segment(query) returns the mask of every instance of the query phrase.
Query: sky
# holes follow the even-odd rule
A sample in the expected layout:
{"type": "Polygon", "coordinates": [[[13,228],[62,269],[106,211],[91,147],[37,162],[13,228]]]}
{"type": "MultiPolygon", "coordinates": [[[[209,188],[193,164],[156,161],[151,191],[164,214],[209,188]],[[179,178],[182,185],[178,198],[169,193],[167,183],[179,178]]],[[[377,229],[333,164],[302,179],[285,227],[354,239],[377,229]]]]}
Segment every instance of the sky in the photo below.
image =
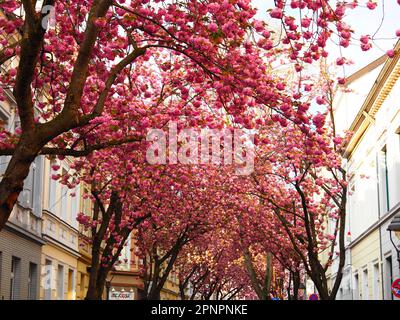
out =
{"type": "MultiPolygon", "coordinates": [[[[368,10],[365,6],[354,10],[347,10],[345,20],[355,32],[355,38],[359,39],[361,35],[375,35],[374,48],[366,52],[362,51],[358,43],[342,49],[332,41],[328,45],[328,50],[332,59],[336,59],[341,54],[348,59],[353,60],[354,64],[346,67],[344,74],[341,69],[339,76],[348,76],[355,72],[386,53],[387,50],[392,49],[398,39],[396,36],[396,30],[400,29],[400,6],[396,0],[377,0],[378,6],[375,10],[368,10]]],[[[274,7],[274,0],[252,0],[252,3],[258,10],[256,18],[262,20],[272,20],[266,10],[274,7]]],[[[368,0],[359,0],[360,5],[364,5],[368,0]]],[[[291,10],[289,6],[288,11],[291,10]]],[[[336,1],[332,1],[334,4],[336,1]]]]}

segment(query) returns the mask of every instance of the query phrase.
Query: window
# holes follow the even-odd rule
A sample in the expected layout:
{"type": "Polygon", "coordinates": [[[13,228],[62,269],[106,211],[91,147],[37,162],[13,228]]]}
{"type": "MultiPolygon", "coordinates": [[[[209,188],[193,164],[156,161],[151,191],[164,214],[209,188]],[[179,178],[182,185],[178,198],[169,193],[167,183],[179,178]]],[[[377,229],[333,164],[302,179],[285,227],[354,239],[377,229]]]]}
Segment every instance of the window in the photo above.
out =
{"type": "Polygon", "coordinates": [[[55,161],[51,161],[50,166],[50,175],[49,177],[50,181],[49,186],[49,201],[48,208],[50,212],[56,213],[56,207],[57,203],[56,198],[57,182],[54,180],[52,178],[53,171],[51,167],[57,163],[55,161]]]}
{"type": "Polygon", "coordinates": [[[352,214],[352,215],[356,214],[357,210],[357,193],[356,195],[357,189],[357,176],[353,173],[351,173],[349,179],[348,198],[348,202],[349,208],[348,206],[349,211],[349,215],[352,214]]]}
{"type": "Polygon", "coordinates": [[[83,299],[84,299],[85,295],[85,274],[83,273],[81,273],[80,278],[80,298],[83,299]]]}
{"type": "Polygon", "coordinates": [[[73,225],[76,223],[76,219],[78,210],[78,205],[79,197],[77,193],[76,195],[76,189],[78,188],[74,188],[73,191],[71,191],[69,196],[71,200],[71,225],[73,225]],[[75,196],[73,197],[70,195],[73,193],[75,193],[75,196]]]}
{"type": "Polygon", "coordinates": [[[380,298],[380,288],[379,269],[379,263],[375,263],[373,267],[373,299],[375,300],[379,300],[380,298]]]}
{"type": "Polygon", "coordinates": [[[36,164],[34,161],[31,166],[31,179],[30,184],[31,182],[31,188],[29,196],[30,207],[33,208],[34,201],[35,185],[35,178],[37,170],[36,169],[36,164]]]}
{"type": "MultiPolygon", "coordinates": [[[[84,213],[88,213],[92,211],[91,210],[92,203],[90,199],[90,198],[86,197],[88,198],[83,199],[83,211],[84,213]]],[[[83,194],[90,194],[90,193],[89,189],[85,187],[83,191],[83,194]]]]}
{"type": "Polygon", "coordinates": [[[57,273],[57,299],[59,300],[63,300],[64,298],[64,266],[59,264],[58,266],[57,273]]]}
{"type": "MultiPolygon", "coordinates": [[[[392,164],[389,166],[390,168],[391,181],[395,188],[399,189],[400,185],[399,186],[400,176],[400,163],[398,160],[400,156],[400,126],[395,132],[396,146],[393,146],[393,152],[390,156],[391,159],[395,158],[397,160],[393,161],[392,159],[392,164]]],[[[400,200],[399,193],[397,192],[392,194],[393,195],[391,199],[392,205],[399,202],[400,200]]]]}
{"type": "Polygon", "coordinates": [[[136,268],[137,267],[139,266],[139,257],[135,254],[134,259],[136,268]]]}
{"type": "Polygon", "coordinates": [[[354,277],[354,294],[353,298],[354,300],[358,300],[360,299],[359,284],[359,278],[358,274],[355,274],[354,277]]]}
{"type": "Polygon", "coordinates": [[[71,244],[76,245],[77,243],[77,237],[75,235],[71,235],[71,239],[70,237],[71,241],[71,244]]]}
{"type": "Polygon", "coordinates": [[[36,167],[35,163],[32,163],[30,167],[29,173],[25,180],[24,179],[24,184],[23,189],[18,198],[19,204],[26,208],[33,208],[33,196],[34,192],[33,188],[34,184],[34,175],[36,168],[36,167]]]}
{"type": "Polygon", "coordinates": [[[42,191],[43,167],[43,156],[37,156],[33,164],[35,165],[31,167],[32,171],[32,187],[31,200],[30,198],[31,203],[31,207],[34,215],[38,217],[42,217],[42,200],[43,196],[42,191]]]}
{"type": "Polygon", "coordinates": [[[46,224],[47,228],[47,232],[52,233],[54,233],[56,229],[56,224],[53,222],[49,220],[47,220],[46,224]]]}
{"type": "Polygon", "coordinates": [[[31,263],[29,264],[28,287],[28,300],[35,300],[37,297],[37,281],[38,277],[37,268],[37,264],[33,263],[31,263]]]}
{"type": "Polygon", "coordinates": [[[362,287],[362,299],[365,300],[369,300],[369,294],[368,277],[368,269],[364,269],[366,270],[363,270],[362,287]]]}
{"type": "Polygon", "coordinates": [[[385,214],[390,208],[389,199],[389,183],[388,179],[387,158],[387,150],[385,145],[379,153],[378,158],[379,167],[378,165],[378,167],[379,173],[378,171],[379,181],[379,193],[380,213],[381,215],[385,214]]]}
{"type": "Polygon", "coordinates": [[[352,180],[350,184],[350,188],[349,189],[351,193],[352,196],[355,192],[356,191],[355,180],[352,180]]]}
{"type": "MultiPolygon", "coordinates": [[[[67,186],[63,184],[61,187],[61,210],[60,208],[61,214],[61,218],[64,220],[68,219],[67,218],[68,207],[67,209],[68,201],[68,190],[67,186]]],[[[62,176],[65,176],[67,173],[66,169],[63,168],[62,171],[62,176]]]]}
{"type": "Polygon", "coordinates": [[[74,300],[75,298],[75,278],[74,274],[75,274],[74,270],[70,269],[68,269],[68,288],[67,299],[70,300],[74,300]]]}
{"type": "Polygon", "coordinates": [[[13,256],[12,259],[11,269],[10,282],[10,300],[15,300],[20,299],[20,286],[21,282],[20,275],[20,266],[21,260],[18,258],[13,256]]]}
{"type": "Polygon", "coordinates": [[[9,128],[13,131],[11,132],[16,132],[14,131],[18,128],[21,128],[21,122],[19,116],[15,116],[13,122],[13,124],[11,124],[11,128],[9,128]]]}
{"type": "Polygon", "coordinates": [[[385,290],[384,299],[387,300],[393,300],[393,294],[391,290],[391,285],[393,282],[393,273],[392,262],[392,258],[393,257],[389,256],[385,258],[385,265],[384,269],[385,281],[384,280],[385,290]]]}
{"type": "Polygon", "coordinates": [[[4,128],[8,130],[9,128],[9,116],[4,111],[0,109],[0,128],[4,128]]]}
{"type": "Polygon", "coordinates": [[[67,230],[63,228],[60,228],[60,237],[64,240],[68,239],[67,238],[67,230]]]}
{"type": "MultiPolygon", "coordinates": [[[[8,130],[9,128],[9,117],[7,113],[1,108],[0,109],[0,128],[4,128],[8,130]]],[[[10,158],[9,156],[0,156],[0,174],[3,174],[7,168],[8,162],[10,158]]]]}
{"type": "Polygon", "coordinates": [[[47,300],[51,300],[52,296],[51,297],[52,283],[52,261],[46,259],[45,263],[45,267],[44,286],[44,292],[45,290],[44,299],[47,300]]]}

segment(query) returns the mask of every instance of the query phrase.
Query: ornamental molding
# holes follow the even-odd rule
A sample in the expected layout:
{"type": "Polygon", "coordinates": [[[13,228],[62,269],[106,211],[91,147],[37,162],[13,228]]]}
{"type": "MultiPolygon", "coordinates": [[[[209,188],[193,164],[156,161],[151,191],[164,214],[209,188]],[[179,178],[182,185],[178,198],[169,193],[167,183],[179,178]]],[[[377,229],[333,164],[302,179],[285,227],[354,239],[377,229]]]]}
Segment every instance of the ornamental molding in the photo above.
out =
{"type": "Polygon", "coordinates": [[[343,156],[346,158],[350,158],[352,153],[357,146],[370,125],[375,122],[375,117],[378,112],[389,95],[400,76],[400,40],[395,47],[395,56],[392,58],[386,58],[386,61],[383,67],[361,107],[358,113],[350,126],[349,131],[354,132],[353,136],[344,148],[343,156]]]}

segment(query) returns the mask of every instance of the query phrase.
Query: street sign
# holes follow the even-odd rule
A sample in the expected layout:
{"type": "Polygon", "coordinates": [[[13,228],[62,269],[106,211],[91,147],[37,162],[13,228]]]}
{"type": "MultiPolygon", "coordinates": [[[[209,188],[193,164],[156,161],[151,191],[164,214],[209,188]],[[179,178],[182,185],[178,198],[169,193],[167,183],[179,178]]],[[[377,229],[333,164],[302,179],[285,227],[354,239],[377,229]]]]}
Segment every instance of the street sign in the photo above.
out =
{"type": "Polygon", "coordinates": [[[314,293],[309,296],[309,300],[319,300],[319,298],[317,294],[314,293]]]}
{"type": "Polygon", "coordinates": [[[109,294],[109,300],[134,300],[134,294],[133,292],[121,291],[111,291],[109,294]]]}
{"type": "Polygon", "coordinates": [[[397,278],[393,283],[391,288],[392,290],[393,295],[398,298],[400,298],[400,278],[397,278]]]}

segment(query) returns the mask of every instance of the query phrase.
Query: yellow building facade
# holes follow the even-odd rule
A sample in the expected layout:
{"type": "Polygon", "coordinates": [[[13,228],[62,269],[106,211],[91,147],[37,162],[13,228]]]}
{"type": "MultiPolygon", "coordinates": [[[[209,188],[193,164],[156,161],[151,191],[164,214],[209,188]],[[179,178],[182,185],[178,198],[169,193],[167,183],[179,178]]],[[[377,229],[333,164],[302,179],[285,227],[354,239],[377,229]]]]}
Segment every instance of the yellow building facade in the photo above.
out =
{"type": "MultiPolygon", "coordinates": [[[[82,227],[84,226],[78,225],[79,235],[79,240],[78,238],[79,246],[78,245],[79,256],[77,266],[77,300],[84,300],[88,289],[89,281],[89,268],[91,264],[91,247],[88,241],[89,232],[82,227]]],[[[84,193],[88,193],[89,187],[82,183],[80,190],[80,201],[79,212],[82,212],[91,217],[92,211],[92,204],[91,200],[87,198],[86,199],[82,198],[84,193]]]]}
{"type": "Polygon", "coordinates": [[[51,178],[53,174],[67,174],[69,171],[68,162],[49,158],[45,158],[43,169],[43,219],[42,234],[46,244],[42,247],[41,272],[40,299],[51,300],[74,300],[77,296],[77,283],[78,261],[80,254],[78,248],[78,225],[76,218],[80,204],[80,190],[79,186],[71,189],[51,178]],[[59,167],[58,171],[53,169],[59,167]]]}
{"type": "Polygon", "coordinates": [[[77,285],[77,289],[76,300],[84,300],[88,289],[89,279],[89,274],[88,269],[91,264],[91,259],[90,248],[88,244],[82,239],[80,239],[79,253],[80,255],[77,262],[77,277],[76,281],[77,285]]]}
{"type": "Polygon", "coordinates": [[[354,298],[357,298],[361,300],[382,300],[381,281],[381,264],[379,242],[379,230],[375,230],[364,237],[360,238],[358,242],[351,245],[351,261],[353,273],[354,298]]]}
{"type": "Polygon", "coordinates": [[[169,276],[160,294],[161,301],[162,300],[178,300],[180,299],[179,290],[178,279],[176,273],[172,271],[169,276]]]}

